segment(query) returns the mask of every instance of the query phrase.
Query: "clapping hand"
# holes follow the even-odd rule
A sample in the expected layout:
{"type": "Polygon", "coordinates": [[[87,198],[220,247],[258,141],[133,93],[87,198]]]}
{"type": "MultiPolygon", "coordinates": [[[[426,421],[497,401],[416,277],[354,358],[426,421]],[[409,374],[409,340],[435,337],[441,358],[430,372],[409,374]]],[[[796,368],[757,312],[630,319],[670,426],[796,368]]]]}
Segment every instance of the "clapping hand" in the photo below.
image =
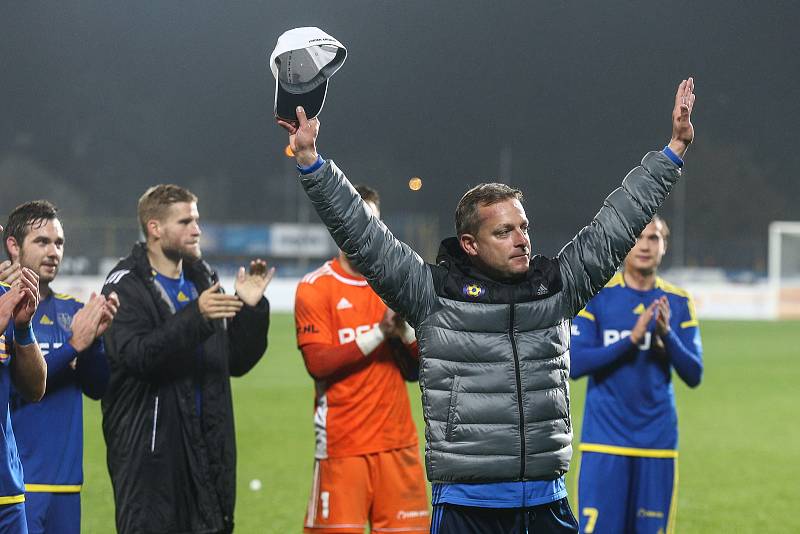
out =
{"type": "Polygon", "coordinates": [[[112,322],[120,306],[120,302],[116,292],[111,292],[106,298],[98,326],[97,337],[102,336],[112,322]]]}
{"type": "Polygon", "coordinates": [[[664,337],[669,334],[670,330],[671,330],[670,325],[671,312],[669,302],[667,296],[661,296],[656,302],[656,308],[655,312],[656,322],[656,332],[660,337],[664,337]]]}
{"type": "Polygon", "coordinates": [[[244,303],[251,307],[256,306],[263,296],[266,289],[273,277],[275,272],[275,267],[267,269],[267,263],[260,259],[252,260],[250,264],[249,272],[246,272],[244,267],[240,267],[236,277],[235,286],[235,293],[244,303]]]}
{"type": "Polygon", "coordinates": [[[401,315],[388,308],[378,326],[384,335],[385,339],[397,339],[404,340],[407,336],[411,327],[408,324],[401,315]]]}
{"type": "Polygon", "coordinates": [[[106,297],[93,293],[86,303],[74,316],[72,320],[71,327],[72,335],[68,343],[78,352],[82,352],[92,345],[97,338],[102,332],[99,332],[101,322],[105,313],[106,303],[106,297]]]}
{"type": "Polygon", "coordinates": [[[379,328],[383,334],[385,339],[399,338],[401,333],[400,326],[403,322],[401,317],[388,307],[382,319],[379,324],[379,328]]]}
{"type": "Polygon", "coordinates": [[[39,300],[39,277],[34,271],[28,268],[22,268],[20,272],[20,276],[11,288],[18,287],[22,293],[22,297],[17,304],[13,312],[15,327],[22,328],[26,327],[30,324],[38,306],[39,300]]]}
{"type": "Polygon", "coordinates": [[[210,287],[201,293],[198,299],[198,304],[199,310],[203,317],[208,320],[233,318],[241,309],[243,305],[242,301],[235,295],[228,295],[220,292],[220,283],[216,282],[210,287]]]}
{"type": "Polygon", "coordinates": [[[8,260],[4,260],[0,265],[0,281],[11,286],[21,275],[21,267],[19,263],[15,262],[13,263],[8,260]]]}
{"type": "Polygon", "coordinates": [[[14,311],[17,306],[24,296],[21,289],[18,285],[12,287],[9,291],[5,292],[0,298],[0,332],[3,332],[14,315],[14,311]]]}
{"type": "Polygon", "coordinates": [[[640,314],[638,319],[631,332],[630,338],[631,342],[638,346],[644,341],[646,335],[655,312],[658,301],[654,301],[640,314]]]}

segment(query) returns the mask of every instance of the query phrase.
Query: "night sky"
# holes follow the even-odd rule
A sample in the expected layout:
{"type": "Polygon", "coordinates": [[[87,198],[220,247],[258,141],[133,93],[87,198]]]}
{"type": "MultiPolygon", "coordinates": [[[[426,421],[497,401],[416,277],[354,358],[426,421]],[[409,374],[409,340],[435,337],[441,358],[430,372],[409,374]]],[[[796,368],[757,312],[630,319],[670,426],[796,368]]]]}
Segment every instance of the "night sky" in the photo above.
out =
{"type": "MultiPolygon", "coordinates": [[[[348,61],[330,82],[318,148],[346,171],[352,181],[373,184],[383,193],[383,213],[433,216],[442,235],[452,233],[452,213],[460,195],[480,181],[503,180],[525,190],[535,251],[551,254],[596,212],[605,196],[649,149],[660,149],[669,139],[673,93],[681,79],[691,74],[696,79],[695,142],[688,153],[683,188],[685,232],[682,246],[687,264],[761,269],[766,251],[766,225],[773,219],[800,219],[800,152],[797,148],[800,119],[799,3],[743,2],[351,2],[69,1],[0,3],[0,171],[2,212],[34,195],[59,201],[65,217],[135,217],[135,201],[147,186],[168,180],[186,185],[199,194],[202,217],[218,221],[294,221],[301,202],[291,163],[283,154],[287,136],[272,121],[273,81],[267,59],[279,34],[295,26],[316,25],[338,38],[348,47],[348,61]],[[406,185],[412,175],[423,178],[423,190],[413,194],[406,185]]],[[[663,213],[676,221],[680,201],[671,197],[663,213]]]]}

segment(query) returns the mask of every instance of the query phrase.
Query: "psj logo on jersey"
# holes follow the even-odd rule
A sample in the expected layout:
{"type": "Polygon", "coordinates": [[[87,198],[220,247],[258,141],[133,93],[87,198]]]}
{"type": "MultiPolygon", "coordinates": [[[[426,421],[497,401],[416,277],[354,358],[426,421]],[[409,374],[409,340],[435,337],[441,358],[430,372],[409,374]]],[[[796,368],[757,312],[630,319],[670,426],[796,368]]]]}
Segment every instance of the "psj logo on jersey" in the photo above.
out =
{"type": "Polygon", "coordinates": [[[373,328],[378,326],[379,323],[375,323],[371,325],[362,325],[355,328],[343,328],[338,330],[338,335],[340,344],[345,344],[355,340],[356,336],[365,333],[369,331],[373,328]]]}
{"type": "MultiPolygon", "coordinates": [[[[631,334],[631,330],[625,330],[621,331],[615,330],[603,330],[603,340],[604,346],[608,346],[617,342],[621,339],[629,337],[631,334]]],[[[649,350],[651,343],[651,333],[646,331],[643,341],[638,347],[642,350],[649,350]]]]}
{"type": "Polygon", "coordinates": [[[468,284],[463,287],[462,291],[465,296],[473,298],[477,298],[486,293],[486,289],[476,284],[468,284]]]}

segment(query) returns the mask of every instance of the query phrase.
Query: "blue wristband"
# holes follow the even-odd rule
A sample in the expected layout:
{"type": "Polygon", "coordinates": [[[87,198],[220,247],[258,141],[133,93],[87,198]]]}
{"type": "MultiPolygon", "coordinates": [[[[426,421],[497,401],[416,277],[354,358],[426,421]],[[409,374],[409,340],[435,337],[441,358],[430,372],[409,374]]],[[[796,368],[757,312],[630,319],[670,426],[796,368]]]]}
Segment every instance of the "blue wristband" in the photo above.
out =
{"type": "Polygon", "coordinates": [[[298,171],[303,175],[311,174],[322,166],[326,161],[319,154],[317,160],[309,166],[305,167],[298,164],[297,167],[298,171]]]}
{"type": "Polygon", "coordinates": [[[667,145],[662,151],[668,158],[680,168],[682,168],[685,162],[667,145]]]}
{"type": "Polygon", "coordinates": [[[29,324],[26,328],[21,329],[15,326],[14,331],[14,339],[17,344],[21,346],[33,344],[36,340],[32,325],[29,324]]]}

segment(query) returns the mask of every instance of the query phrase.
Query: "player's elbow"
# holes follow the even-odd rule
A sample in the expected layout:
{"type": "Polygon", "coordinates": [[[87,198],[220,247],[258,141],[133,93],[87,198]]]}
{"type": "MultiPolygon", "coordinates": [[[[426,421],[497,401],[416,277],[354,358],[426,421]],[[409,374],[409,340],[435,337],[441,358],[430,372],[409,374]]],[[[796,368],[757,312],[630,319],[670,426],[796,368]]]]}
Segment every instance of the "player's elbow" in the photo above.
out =
{"type": "Polygon", "coordinates": [[[13,377],[14,385],[24,400],[31,403],[38,402],[42,399],[46,391],[47,369],[46,363],[40,367],[28,370],[24,374],[18,371],[13,377]]]}
{"type": "Polygon", "coordinates": [[[82,389],[84,394],[91,399],[96,401],[101,400],[107,390],[108,382],[104,384],[87,384],[83,385],[82,389]]]}
{"type": "Polygon", "coordinates": [[[701,366],[690,376],[685,379],[687,386],[691,388],[695,388],[699,386],[702,380],[703,370],[701,366]]]}
{"type": "Polygon", "coordinates": [[[28,402],[38,402],[42,400],[46,391],[46,375],[42,380],[31,381],[23,387],[19,388],[22,397],[28,402]]]}
{"type": "Polygon", "coordinates": [[[306,369],[310,377],[318,381],[323,380],[327,378],[332,374],[330,369],[328,369],[323,365],[318,365],[311,363],[307,360],[304,359],[306,369]]]}
{"type": "Polygon", "coordinates": [[[570,363],[569,378],[574,380],[582,377],[586,375],[587,373],[586,369],[582,366],[580,361],[576,361],[576,358],[572,355],[570,363]]]}

